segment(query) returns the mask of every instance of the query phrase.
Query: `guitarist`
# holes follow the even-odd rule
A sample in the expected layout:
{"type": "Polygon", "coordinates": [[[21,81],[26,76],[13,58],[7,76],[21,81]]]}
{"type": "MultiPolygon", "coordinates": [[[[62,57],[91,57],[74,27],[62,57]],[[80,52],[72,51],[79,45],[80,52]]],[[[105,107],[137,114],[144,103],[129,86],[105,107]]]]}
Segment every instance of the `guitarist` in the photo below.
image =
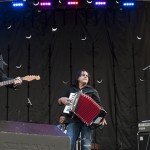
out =
{"type": "MultiPolygon", "coordinates": [[[[5,81],[12,79],[13,78],[7,77],[7,76],[4,71],[4,65],[8,65],[3,61],[3,58],[1,54],[0,55],[0,82],[5,81]]],[[[20,85],[21,85],[22,81],[23,80],[19,77],[16,77],[14,80],[14,81],[13,85],[7,86],[10,87],[15,88],[20,85]]]]}

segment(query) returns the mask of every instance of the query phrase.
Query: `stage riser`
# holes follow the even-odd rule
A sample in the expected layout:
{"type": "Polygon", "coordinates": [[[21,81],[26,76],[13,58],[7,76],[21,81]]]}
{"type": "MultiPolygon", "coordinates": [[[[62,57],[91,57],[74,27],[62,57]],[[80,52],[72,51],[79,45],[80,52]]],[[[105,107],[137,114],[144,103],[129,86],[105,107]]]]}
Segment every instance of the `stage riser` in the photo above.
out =
{"type": "Polygon", "coordinates": [[[68,136],[67,136],[60,130],[55,126],[51,125],[41,125],[29,123],[9,122],[0,122],[0,150],[70,150],[70,140],[68,136]]]}

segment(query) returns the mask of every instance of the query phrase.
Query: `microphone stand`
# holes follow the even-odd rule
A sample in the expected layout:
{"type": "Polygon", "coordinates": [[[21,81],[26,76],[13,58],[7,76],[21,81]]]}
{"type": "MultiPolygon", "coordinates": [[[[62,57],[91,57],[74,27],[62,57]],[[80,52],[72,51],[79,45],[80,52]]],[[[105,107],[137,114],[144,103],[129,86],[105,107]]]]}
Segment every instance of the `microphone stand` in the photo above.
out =
{"type": "Polygon", "coordinates": [[[32,107],[33,106],[30,99],[28,98],[27,97],[28,103],[27,101],[28,114],[28,119],[27,117],[28,121],[29,123],[30,121],[30,107],[32,107]]]}

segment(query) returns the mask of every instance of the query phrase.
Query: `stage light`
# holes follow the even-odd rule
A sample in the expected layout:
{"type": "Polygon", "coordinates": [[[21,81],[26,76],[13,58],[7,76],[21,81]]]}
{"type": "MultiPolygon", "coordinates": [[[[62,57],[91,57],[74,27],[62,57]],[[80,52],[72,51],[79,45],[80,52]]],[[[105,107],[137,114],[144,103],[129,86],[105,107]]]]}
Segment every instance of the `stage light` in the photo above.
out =
{"type": "Polygon", "coordinates": [[[39,2],[39,5],[42,7],[51,7],[52,6],[52,2],[48,0],[43,1],[45,0],[43,0],[39,2]]]}
{"type": "Polygon", "coordinates": [[[12,6],[15,7],[19,7],[17,8],[22,7],[24,6],[24,3],[22,2],[12,2],[12,6]]]}
{"type": "Polygon", "coordinates": [[[40,2],[40,6],[51,6],[51,2],[40,2]]]}
{"type": "Polygon", "coordinates": [[[94,3],[95,7],[103,7],[107,5],[107,2],[104,0],[96,0],[94,3]]]}
{"type": "Polygon", "coordinates": [[[121,7],[125,7],[124,8],[126,7],[127,8],[133,8],[135,5],[135,0],[122,0],[121,3],[121,7]]]}
{"type": "Polygon", "coordinates": [[[106,1],[97,1],[99,2],[95,2],[96,7],[97,6],[106,5],[106,1]]]}
{"type": "Polygon", "coordinates": [[[126,7],[132,7],[136,4],[133,2],[123,2],[123,6],[126,7]]]}
{"type": "Polygon", "coordinates": [[[78,6],[79,4],[79,2],[77,1],[67,1],[67,5],[70,6],[78,6]]]}

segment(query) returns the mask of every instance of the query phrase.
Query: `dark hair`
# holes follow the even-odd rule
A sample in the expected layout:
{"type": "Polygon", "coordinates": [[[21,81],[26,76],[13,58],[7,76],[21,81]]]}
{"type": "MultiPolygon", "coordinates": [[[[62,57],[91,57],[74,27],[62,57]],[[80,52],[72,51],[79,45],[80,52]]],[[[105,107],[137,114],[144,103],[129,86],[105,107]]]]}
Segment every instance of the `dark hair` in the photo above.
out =
{"type": "Polygon", "coordinates": [[[59,117],[64,116],[65,118],[65,114],[60,114],[59,117]]]}
{"type": "Polygon", "coordinates": [[[82,70],[78,70],[75,76],[75,80],[74,81],[75,86],[79,87],[77,86],[79,86],[79,83],[78,78],[82,75],[80,74],[84,71],[88,73],[88,81],[87,85],[88,85],[92,84],[90,83],[91,81],[90,80],[90,76],[89,72],[85,69],[80,69],[82,70]]]}

